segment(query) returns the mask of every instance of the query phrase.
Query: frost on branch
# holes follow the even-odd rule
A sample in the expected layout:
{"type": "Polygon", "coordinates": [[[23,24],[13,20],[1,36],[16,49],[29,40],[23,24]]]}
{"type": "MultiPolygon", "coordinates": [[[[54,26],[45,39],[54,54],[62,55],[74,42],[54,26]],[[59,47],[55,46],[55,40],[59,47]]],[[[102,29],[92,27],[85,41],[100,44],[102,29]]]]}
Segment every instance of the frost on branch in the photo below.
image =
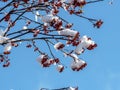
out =
{"type": "Polygon", "coordinates": [[[55,49],[59,50],[63,48],[64,48],[65,45],[60,42],[59,42],[55,44],[54,47],[55,49]]]}
{"type": "MultiPolygon", "coordinates": [[[[18,47],[21,43],[26,43],[26,48],[30,48],[35,50],[32,50],[40,55],[38,57],[37,59],[38,63],[44,68],[50,67],[51,65],[55,66],[56,70],[59,72],[63,72],[66,66],[64,64],[61,59],[65,60],[62,58],[60,58],[58,53],[61,53],[67,57],[71,57],[72,61],[71,65],[69,65],[72,70],[75,71],[79,71],[83,69],[87,64],[84,60],[80,59],[80,55],[84,53],[85,50],[93,50],[98,45],[92,39],[85,35],[84,36],[80,36],[80,31],[74,29],[74,23],[68,22],[67,18],[62,18],[59,13],[64,12],[65,12],[64,16],[70,14],[72,19],[72,17],[76,17],[85,19],[91,23],[92,23],[93,27],[99,28],[102,26],[103,22],[101,19],[97,19],[91,18],[84,16],[83,12],[83,8],[89,4],[101,1],[104,1],[102,0],[51,0],[1,0],[0,3],[2,4],[0,7],[0,58],[0,62],[3,66],[4,67],[8,67],[10,64],[9,54],[12,54],[12,48],[18,47]],[[39,45],[38,42],[44,46],[44,48],[39,45]],[[47,51],[45,50],[43,49],[47,49],[47,51]]],[[[71,87],[66,89],[70,90],[78,90],[71,87]]]]}
{"type": "Polygon", "coordinates": [[[4,36],[4,31],[0,29],[0,44],[4,43],[7,39],[8,41],[8,38],[4,36]]]}
{"type": "Polygon", "coordinates": [[[57,68],[58,71],[61,72],[64,70],[64,66],[62,65],[58,65],[57,68]]]}
{"type": "Polygon", "coordinates": [[[76,54],[80,54],[84,52],[85,49],[91,50],[95,48],[96,46],[97,48],[97,44],[93,41],[92,42],[91,38],[88,38],[86,35],[84,36],[80,39],[79,43],[76,48],[75,51],[76,54]]]}
{"type": "Polygon", "coordinates": [[[39,89],[41,90],[78,90],[78,87],[74,87],[70,86],[71,87],[66,87],[54,89],[44,88],[39,89]]]}
{"type": "Polygon", "coordinates": [[[73,71],[77,71],[81,70],[87,65],[85,61],[81,60],[76,60],[72,62],[71,67],[73,71]]]}

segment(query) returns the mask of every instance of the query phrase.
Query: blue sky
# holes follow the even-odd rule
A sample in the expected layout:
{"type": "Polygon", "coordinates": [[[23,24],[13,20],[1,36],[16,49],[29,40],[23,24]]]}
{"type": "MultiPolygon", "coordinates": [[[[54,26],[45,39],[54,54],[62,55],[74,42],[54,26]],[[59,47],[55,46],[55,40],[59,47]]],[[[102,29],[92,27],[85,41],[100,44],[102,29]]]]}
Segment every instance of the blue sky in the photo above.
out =
{"type": "MultiPolygon", "coordinates": [[[[81,71],[77,72],[73,72],[70,68],[65,69],[65,71],[61,73],[57,72],[54,67],[49,67],[51,68],[44,69],[40,66],[36,60],[38,54],[34,53],[32,49],[26,49],[24,44],[23,44],[18,48],[16,48],[12,50],[12,54],[10,55],[11,63],[10,67],[6,68],[2,68],[0,65],[0,90],[38,90],[43,87],[48,88],[58,88],[72,86],[78,86],[80,90],[120,90],[120,53],[120,42],[119,37],[120,39],[120,33],[119,28],[120,28],[119,24],[120,20],[120,12],[119,14],[120,6],[120,0],[114,0],[113,4],[111,5],[108,4],[109,0],[106,0],[103,2],[89,5],[84,8],[84,15],[97,18],[101,18],[104,22],[103,26],[99,29],[93,28],[92,25],[85,20],[76,18],[77,17],[70,18],[67,16],[64,18],[69,18],[67,19],[71,21],[69,22],[75,22],[74,28],[78,30],[79,30],[81,35],[87,35],[94,39],[97,43],[98,47],[92,51],[86,51],[83,55],[79,56],[84,59],[87,63],[88,64],[86,68],[81,71]]],[[[61,59],[69,60],[71,58],[62,58],[61,56],[61,59]]]]}

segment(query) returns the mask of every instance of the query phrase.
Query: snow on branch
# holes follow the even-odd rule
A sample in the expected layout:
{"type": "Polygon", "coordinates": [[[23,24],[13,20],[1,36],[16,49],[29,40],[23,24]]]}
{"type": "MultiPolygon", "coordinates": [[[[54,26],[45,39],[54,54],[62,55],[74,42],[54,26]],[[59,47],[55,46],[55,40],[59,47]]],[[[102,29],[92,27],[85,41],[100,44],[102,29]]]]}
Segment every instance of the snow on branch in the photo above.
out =
{"type": "MultiPolygon", "coordinates": [[[[67,57],[71,57],[72,58],[72,62],[70,68],[74,71],[78,71],[83,69],[87,64],[84,60],[80,59],[80,55],[84,53],[85,50],[92,50],[97,47],[97,44],[89,37],[87,35],[81,36],[79,30],[74,30],[73,28],[74,22],[73,24],[64,18],[63,18],[58,14],[62,11],[64,11],[71,15],[71,18],[74,17],[82,18],[87,20],[88,22],[92,23],[93,27],[99,28],[102,26],[103,22],[101,19],[97,19],[91,18],[84,16],[83,12],[83,8],[87,5],[93,3],[95,4],[96,2],[105,1],[103,0],[0,0],[1,5],[0,8],[0,44],[1,48],[0,53],[0,62],[3,66],[4,67],[8,67],[10,64],[9,54],[12,54],[12,48],[14,48],[19,47],[20,43],[26,43],[26,48],[30,48],[33,47],[34,51],[35,52],[39,53],[39,55],[37,59],[38,63],[44,68],[50,67],[52,65],[56,66],[56,70],[60,73],[64,71],[65,67],[65,66],[59,57],[57,57],[56,52],[56,51],[60,52],[67,57]],[[45,52],[44,50],[40,49],[41,48],[37,43],[37,42],[41,42],[45,47],[49,51],[45,52]]],[[[52,89],[55,90],[77,90],[77,88],[69,87],[68,88],[56,89],[52,89]]]]}

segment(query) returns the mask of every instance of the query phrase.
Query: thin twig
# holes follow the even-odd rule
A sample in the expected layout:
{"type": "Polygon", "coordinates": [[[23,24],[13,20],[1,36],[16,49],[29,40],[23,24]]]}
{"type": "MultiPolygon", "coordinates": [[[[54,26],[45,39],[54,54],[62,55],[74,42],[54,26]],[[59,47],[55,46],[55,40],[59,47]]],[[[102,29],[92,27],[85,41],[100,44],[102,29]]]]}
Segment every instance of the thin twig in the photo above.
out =
{"type": "Polygon", "coordinates": [[[45,41],[47,45],[51,55],[52,55],[53,58],[55,58],[55,57],[52,52],[52,51],[48,42],[50,40],[45,39],[45,41]]]}

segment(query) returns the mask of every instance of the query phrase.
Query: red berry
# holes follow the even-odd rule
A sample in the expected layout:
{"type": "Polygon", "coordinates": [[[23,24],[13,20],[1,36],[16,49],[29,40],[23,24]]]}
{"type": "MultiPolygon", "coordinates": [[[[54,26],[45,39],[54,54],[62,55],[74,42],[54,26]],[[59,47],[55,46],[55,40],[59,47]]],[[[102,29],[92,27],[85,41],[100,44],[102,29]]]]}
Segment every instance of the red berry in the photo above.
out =
{"type": "Polygon", "coordinates": [[[9,21],[10,19],[10,14],[7,14],[4,19],[5,21],[9,21]]]}

